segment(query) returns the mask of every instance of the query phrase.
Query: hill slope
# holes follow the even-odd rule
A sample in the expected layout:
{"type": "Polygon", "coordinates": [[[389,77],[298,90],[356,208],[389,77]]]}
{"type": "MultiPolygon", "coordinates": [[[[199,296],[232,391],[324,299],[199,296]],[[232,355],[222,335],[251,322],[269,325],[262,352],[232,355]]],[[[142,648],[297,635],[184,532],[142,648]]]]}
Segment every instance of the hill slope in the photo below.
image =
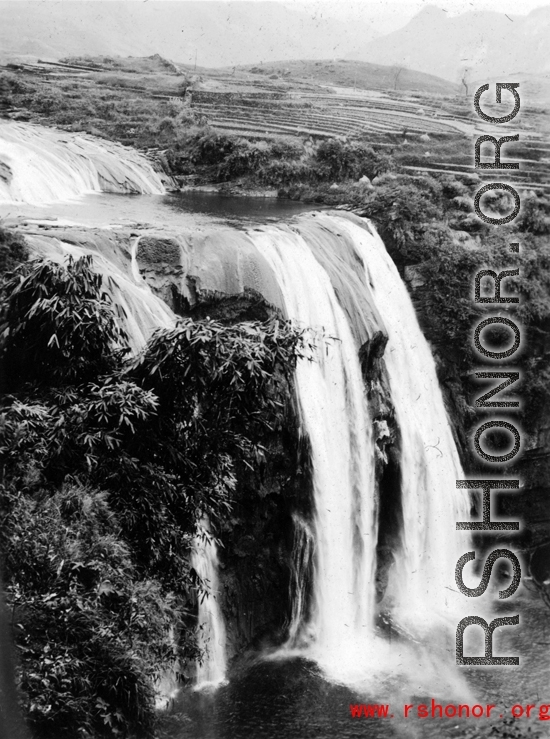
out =
{"type": "Polygon", "coordinates": [[[431,93],[452,94],[461,91],[459,86],[437,76],[395,66],[375,64],[360,61],[339,59],[335,60],[314,60],[298,59],[289,61],[281,60],[257,67],[252,67],[248,70],[266,76],[275,75],[284,81],[302,80],[316,84],[368,90],[418,90],[431,93]]]}
{"type": "Polygon", "coordinates": [[[376,63],[398,65],[457,81],[466,73],[468,79],[475,79],[513,73],[538,73],[550,71],[550,58],[547,47],[547,41],[550,28],[550,6],[539,8],[524,16],[511,16],[501,13],[480,11],[465,13],[459,16],[451,17],[443,10],[434,6],[427,6],[402,29],[372,41],[355,58],[376,63]]]}

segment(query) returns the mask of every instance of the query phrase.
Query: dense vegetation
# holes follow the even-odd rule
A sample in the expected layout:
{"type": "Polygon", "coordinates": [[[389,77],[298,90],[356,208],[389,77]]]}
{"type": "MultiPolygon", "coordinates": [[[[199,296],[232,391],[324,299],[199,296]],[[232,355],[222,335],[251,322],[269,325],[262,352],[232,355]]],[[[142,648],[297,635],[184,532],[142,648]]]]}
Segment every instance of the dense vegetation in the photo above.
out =
{"type": "MultiPolygon", "coordinates": [[[[192,567],[191,554],[195,538],[208,536],[200,524],[206,515],[215,532],[230,513],[242,466],[255,469],[263,458],[262,436],[281,423],[290,378],[297,358],[306,348],[303,332],[278,319],[225,326],[215,321],[183,319],[171,330],[158,331],[138,356],[130,356],[126,334],[102,278],[94,272],[91,257],[60,264],[38,260],[26,262],[5,277],[2,288],[2,376],[4,395],[1,412],[0,547],[4,564],[5,589],[20,660],[19,679],[26,714],[37,737],[152,735],[155,721],[155,694],[159,676],[174,667],[184,674],[186,664],[198,658],[195,621],[197,598],[208,592],[192,567]]],[[[10,253],[22,247],[16,237],[10,253]]]]}

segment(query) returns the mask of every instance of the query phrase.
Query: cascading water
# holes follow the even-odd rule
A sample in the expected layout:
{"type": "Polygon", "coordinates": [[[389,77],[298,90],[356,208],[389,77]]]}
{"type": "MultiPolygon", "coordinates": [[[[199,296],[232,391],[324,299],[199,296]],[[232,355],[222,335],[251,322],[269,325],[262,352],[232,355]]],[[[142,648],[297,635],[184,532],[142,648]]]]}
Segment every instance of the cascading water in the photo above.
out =
{"type": "MultiPolygon", "coordinates": [[[[219,603],[218,559],[216,542],[210,535],[210,528],[207,519],[202,519],[201,527],[208,537],[196,537],[191,556],[191,563],[208,590],[207,596],[198,599],[198,646],[203,655],[203,659],[197,666],[196,685],[198,689],[217,686],[224,681],[226,670],[226,638],[224,618],[219,603]]],[[[115,298],[117,305],[122,307],[126,316],[126,324],[132,347],[137,350],[143,346],[147,336],[156,328],[171,328],[175,322],[175,317],[166,304],[154,295],[141,275],[136,257],[139,240],[137,237],[132,244],[131,261],[132,282],[120,272],[115,279],[116,291],[115,298]]],[[[168,675],[161,686],[163,693],[158,701],[158,705],[164,705],[176,692],[174,681],[168,675]]],[[[99,256],[101,266],[107,266],[99,256]]],[[[74,247],[67,247],[71,251],[74,247]]]]}
{"type": "MultiPolygon", "coordinates": [[[[298,226],[303,236],[280,229],[264,229],[249,234],[276,274],[288,316],[304,325],[323,328],[315,361],[298,363],[296,383],[302,422],[311,444],[314,496],[312,606],[304,604],[306,583],[294,587],[293,620],[289,629],[290,641],[283,653],[301,653],[316,660],[330,678],[370,691],[401,675],[399,686],[389,690],[469,695],[462,677],[448,668],[444,680],[441,676],[442,664],[452,632],[445,626],[457,603],[454,575],[455,562],[468,548],[468,536],[455,533],[455,521],[468,519],[468,500],[456,492],[455,483],[462,473],[429,347],[421,332],[405,286],[377,234],[350,218],[324,215],[315,228],[298,226]],[[375,628],[375,577],[377,525],[371,421],[366,406],[357,345],[351,334],[358,303],[333,288],[335,273],[321,243],[327,236],[334,250],[343,254],[351,247],[357,257],[353,269],[363,272],[362,290],[370,292],[371,308],[380,314],[389,339],[384,355],[401,438],[402,497],[404,526],[385,605],[401,638],[394,645],[375,628]],[[444,626],[428,651],[420,640],[434,624],[444,626]]],[[[297,545],[303,543],[294,566],[295,576],[304,578],[310,541],[298,525],[297,545]]]]}
{"type": "Polygon", "coordinates": [[[315,543],[313,598],[310,620],[299,628],[294,623],[291,628],[296,634],[296,644],[308,644],[311,654],[327,667],[355,661],[354,656],[372,637],[374,614],[374,594],[373,590],[376,541],[374,491],[374,452],[370,421],[357,349],[347,320],[328,276],[300,235],[273,228],[251,233],[254,243],[273,268],[283,295],[288,316],[303,325],[320,329],[316,361],[297,363],[296,382],[302,423],[311,443],[315,507],[313,524],[315,543]]]}
{"type": "Polygon", "coordinates": [[[394,600],[393,613],[398,622],[423,634],[442,618],[463,614],[463,601],[454,584],[454,571],[457,559],[469,549],[469,535],[455,530],[455,522],[470,519],[468,497],[460,490],[456,490],[456,480],[464,477],[444,404],[431,350],[420,328],[411,300],[394,264],[379,236],[345,219],[336,219],[340,228],[349,233],[364,264],[375,302],[383,316],[389,339],[384,354],[384,360],[389,376],[392,400],[394,404],[402,438],[401,461],[403,526],[394,575],[390,582],[394,600]]]}
{"type": "Polygon", "coordinates": [[[173,328],[176,317],[167,305],[154,295],[146,283],[134,275],[134,279],[129,278],[126,274],[105,257],[91,250],[60,241],[58,243],[61,253],[76,259],[86,255],[93,255],[94,269],[103,274],[106,286],[109,290],[115,306],[128,335],[130,346],[135,353],[145,346],[147,340],[156,328],[173,328]]]}
{"type": "Polygon", "coordinates": [[[39,204],[70,200],[90,192],[165,194],[165,189],[159,177],[145,158],[137,152],[110,142],[97,141],[90,137],[63,132],[39,126],[9,122],[0,122],[0,203],[26,203],[39,204]]]}
{"type": "Polygon", "coordinates": [[[204,652],[203,660],[197,665],[196,689],[216,687],[224,681],[226,672],[226,638],[225,625],[220,603],[220,587],[218,577],[218,559],[215,541],[210,536],[210,528],[207,519],[203,519],[200,526],[207,535],[207,539],[196,537],[192,557],[192,564],[198,575],[205,584],[208,590],[207,596],[199,599],[199,616],[198,620],[200,640],[199,646],[204,652]]]}
{"type": "Polygon", "coordinates": [[[291,564],[292,572],[290,594],[292,610],[288,634],[288,640],[287,644],[291,647],[297,643],[302,625],[307,621],[307,578],[311,565],[315,544],[313,532],[308,522],[297,514],[293,514],[293,520],[295,533],[291,564]]]}

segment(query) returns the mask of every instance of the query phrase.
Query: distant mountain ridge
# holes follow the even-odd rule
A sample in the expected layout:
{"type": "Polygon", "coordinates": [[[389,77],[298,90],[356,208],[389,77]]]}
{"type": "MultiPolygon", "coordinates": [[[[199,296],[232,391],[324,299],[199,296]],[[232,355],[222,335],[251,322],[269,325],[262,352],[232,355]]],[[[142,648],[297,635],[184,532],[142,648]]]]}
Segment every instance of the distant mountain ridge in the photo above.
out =
{"type": "Polygon", "coordinates": [[[548,40],[550,33],[550,5],[536,9],[524,16],[485,11],[473,11],[452,17],[436,6],[431,5],[426,7],[401,29],[369,42],[360,54],[351,57],[363,61],[401,66],[436,75],[458,83],[465,74],[467,79],[476,80],[514,73],[538,74],[550,71],[550,54],[548,50],[548,40]]]}
{"type": "Polygon", "coordinates": [[[385,27],[379,10],[370,17],[367,4],[357,15],[331,16],[326,0],[310,5],[288,5],[283,2],[224,0],[165,2],[154,0],[143,2],[84,0],[78,2],[33,0],[0,0],[0,60],[22,55],[54,59],[70,56],[91,55],[148,56],[159,54],[178,63],[210,67],[267,64],[289,60],[325,60],[346,59],[405,68],[460,83],[464,76],[467,80],[492,79],[501,74],[542,74],[550,72],[550,55],[547,50],[550,27],[550,5],[533,10],[527,15],[509,15],[499,12],[473,11],[450,17],[446,11],[433,5],[426,6],[403,27],[383,36],[377,33],[377,22],[385,27]]]}
{"type": "Polygon", "coordinates": [[[343,57],[360,49],[377,34],[371,22],[365,19],[353,24],[328,17],[325,12],[316,12],[278,2],[244,2],[240,0],[199,2],[192,0],[177,2],[138,2],[83,0],[76,2],[40,2],[36,0],[0,0],[0,56],[4,58],[14,55],[30,55],[54,59],[75,55],[92,55],[149,56],[157,53],[176,62],[209,67],[221,67],[299,58],[324,59],[343,57]]]}

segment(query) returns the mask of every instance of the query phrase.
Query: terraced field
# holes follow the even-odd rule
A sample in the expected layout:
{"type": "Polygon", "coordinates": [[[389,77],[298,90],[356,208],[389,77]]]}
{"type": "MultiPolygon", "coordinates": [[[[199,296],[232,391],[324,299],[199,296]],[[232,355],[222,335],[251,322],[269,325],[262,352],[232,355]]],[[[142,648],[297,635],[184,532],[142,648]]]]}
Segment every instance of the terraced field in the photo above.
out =
{"type": "Polygon", "coordinates": [[[331,88],[317,91],[287,91],[284,95],[279,91],[271,98],[267,92],[260,96],[238,92],[233,95],[196,92],[192,104],[204,122],[215,129],[255,139],[288,136],[320,138],[339,137],[360,138],[378,146],[390,148],[403,162],[403,169],[413,174],[424,171],[464,175],[478,173],[481,178],[494,180],[494,172],[475,170],[473,156],[475,139],[485,132],[497,137],[514,133],[520,133],[520,142],[505,147],[504,161],[521,161],[520,171],[507,171],[506,178],[514,182],[519,189],[550,189],[548,174],[550,149],[544,145],[547,141],[543,111],[532,110],[516,121],[503,127],[488,126],[476,120],[466,101],[458,97],[446,98],[433,95],[331,88]]]}
{"type": "MultiPolygon", "coordinates": [[[[506,145],[504,152],[509,161],[521,161],[521,170],[507,172],[505,176],[519,187],[549,189],[548,166],[550,159],[546,110],[528,107],[513,123],[498,127],[486,125],[473,113],[471,102],[449,84],[449,94],[443,94],[429,79],[424,90],[422,77],[411,82],[419,89],[380,89],[380,71],[359,67],[357,73],[350,63],[325,63],[316,78],[318,63],[296,62],[287,69],[263,70],[254,69],[212,70],[169,67],[165,61],[152,58],[133,72],[120,68],[113,72],[95,63],[87,69],[85,64],[24,64],[21,69],[23,76],[32,75],[40,78],[45,90],[62,80],[70,87],[73,81],[78,90],[101,90],[106,99],[112,94],[119,112],[124,112],[124,120],[113,133],[118,140],[133,145],[137,133],[156,110],[160,118],[169,114],[169,106],[185,106],[198,124],[253,140],[294,137],[300,140],[340,137],[360,140],[391,151],[405,171],[412,175],[423,171],[449,173],[464,176],[478,174],[481,178],[494,180],[494,172],[474,170],[473,156],[475,139],[485,132],[497,137],[520,133],[520,142],[506,145]],[[185,79],[189,81],[189,96],[182,95],[185,79]],[[342,85],[352,78],[355,87],[342,85]],[[334,64],[334,83],[330,84],[334,64]],[[359,78],[363,88],[355,84],[359,78]]],[[[101,121],[91,118],[91,124],[98,126],[101,121]]]]}
{"type": "Polygon", "coordinates": [[[306,134],[328,137],[337,135],[346,136],[355,136],[368,133],[380,134],[423,133],[454,134],[456,129],[451,122],[437,119],[433,112],[431,118],[424,113],[420,115],[409,106],[383,105],[367,99],[363,101],[339,96],[335,99],[312,97],[304,105],[304,97],[286,105],[257,107],[244,105],[238,101],[230,103],[196,103],[195,107],[208,121],[211,126],[226,131],[245,130],[252,134],[281,133],[300,136],[306,134]]]}

